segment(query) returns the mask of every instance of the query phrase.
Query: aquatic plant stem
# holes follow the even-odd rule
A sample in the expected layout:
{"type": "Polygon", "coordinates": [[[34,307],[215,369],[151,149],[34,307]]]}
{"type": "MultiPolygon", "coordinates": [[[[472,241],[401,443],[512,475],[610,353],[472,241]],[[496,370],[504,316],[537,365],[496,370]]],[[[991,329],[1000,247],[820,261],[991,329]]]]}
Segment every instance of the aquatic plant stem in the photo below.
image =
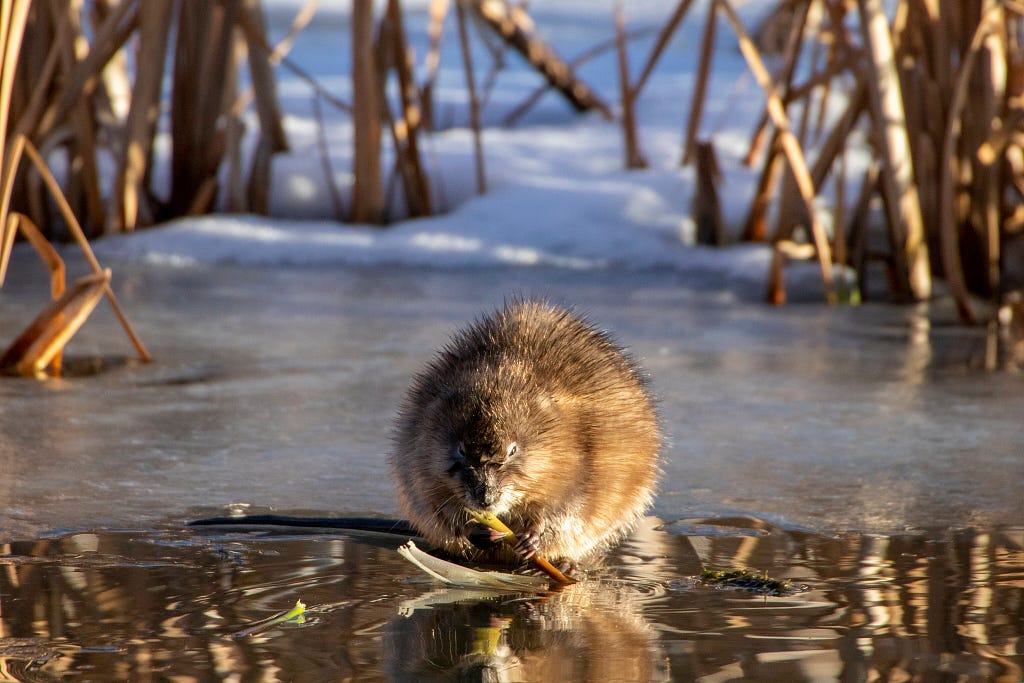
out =
{"type": "MultiPolygon", "coordinates": [[[[93,271],[98,275],[105,272],[97,260],[79,223],[52,173],[33,144],[25,138],[24,151],[42,177],[65,220],[75,240],[82,250],[93,271]]],[[[142,362],[148,362],[152,359],[141,340],[134,331],[120,305],[108,281],[104,287],[107,298],[142,362]]]]}

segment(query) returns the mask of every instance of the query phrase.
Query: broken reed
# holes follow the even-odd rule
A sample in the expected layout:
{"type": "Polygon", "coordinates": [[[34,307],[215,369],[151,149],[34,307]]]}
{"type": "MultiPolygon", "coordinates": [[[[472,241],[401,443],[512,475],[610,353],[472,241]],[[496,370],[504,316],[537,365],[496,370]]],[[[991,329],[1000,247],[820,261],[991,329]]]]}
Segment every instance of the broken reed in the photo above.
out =
{"type": "MultiPolygon", "coordinates": [[[[772,75],[765,68],[761,53],[727,0],[711,1],[699,50],[700,58],[682,155],[685,164],[694,161],[712,58],[717,23],[726,20],[739,40],[740,50],[765,93],[767,105],[751,141],[747,164],[761,163],[761,175],[742,236],[747,240],[771,242],[776,250],[766,296],[771,302],[785,301],[783,265],[788,258],[818,258],[827,297],[833,299],[832,264],[850,266],[856,274],[855,289],[836,293],[853,300],[865,289],[869,260],[882,261],[892,293],[902,299],[922,300],[931,295],[933,274],[945,278],[964,322],[975,321],[971,292],[994,300],[1021,286],[1024,246],[1024,137],[1019,132],[1024,121],[1024,50],[1021,39],[1024,2],[1012,0],[900,0],[892,17],[886,16],[881,0],[786,0],[779,3],[762,34],[772,34],[781,50],[782,66],[772,75]],[[864,174],[852,213],[838,204],[846,198],[845,155],[852,134],[865,129],[876,160],[864,174]],[[830,179],[835,185],[834,229],[826,236],[810,203],[830,179]],[[888,250],[876,251],[869,248],[869,207],[874,196],[881,197],[888,250]],[[826,105],[838,90],[845,94],[845,111],[830,121],[825,115],[826,105]],[[808,228],[810,245],[796,242],[799,227],[808,228]],[[775,227],[768,226],[769,207],[777,200],[775,227]],[[809,74],[797,82],[797,73],[809,74]]],[[[667,21],[636,85],[623,88],[622,107],[629,115],[653,64],[693,3],[680,0],[667,21]]],[[[700,220],[720,221],[716,199],[698,198],[694,210],[700,220]]],[[[622,118],[628,159],[642,158],[628,115],[622,118]]],[[[715,190],[704,161],[697,166],[701,191],[715,190]]],[[[697,226],[700,234],[721,235],[722,225],[697,226]]]]}
{"type": "Polygon", "coordinates": [[[52,301],[0,355],[0,373],[35,376],[59,375],[61,367],[63,348],[84,322],[102,297],[106,297],[143,362],[149,360],[148,353],[130,325],[110,285],[111,271],[100,266],[62,190],[36,147],[22,131],[8,137],[7,118],[10,112],[19,56],[29,15],[29,0],[16,0],[0,6],[0,287],[4,282],[15,237],[20,234],[30,243],[50,272],[52,301]],[[34,170],[66,221],[93,272],[66,288],[64,261],[29,217],[11,209],[11,200],[18,172],[23,162],[34,170]]]}

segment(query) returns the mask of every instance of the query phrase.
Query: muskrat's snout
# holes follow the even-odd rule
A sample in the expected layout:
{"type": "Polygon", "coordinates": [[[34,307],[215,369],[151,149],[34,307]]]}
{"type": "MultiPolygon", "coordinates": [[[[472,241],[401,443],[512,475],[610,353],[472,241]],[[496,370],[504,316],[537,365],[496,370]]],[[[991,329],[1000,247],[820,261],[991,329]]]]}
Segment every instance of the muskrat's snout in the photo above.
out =
{"type": "Polygon", "coordinates": [[[500,497],[500,493],[497,487],[488,482],[485,478],[471,474],[464,479],[464,485],[471,503],[476,507],[482,509],[488,509],[496,503],[500,497]]]}

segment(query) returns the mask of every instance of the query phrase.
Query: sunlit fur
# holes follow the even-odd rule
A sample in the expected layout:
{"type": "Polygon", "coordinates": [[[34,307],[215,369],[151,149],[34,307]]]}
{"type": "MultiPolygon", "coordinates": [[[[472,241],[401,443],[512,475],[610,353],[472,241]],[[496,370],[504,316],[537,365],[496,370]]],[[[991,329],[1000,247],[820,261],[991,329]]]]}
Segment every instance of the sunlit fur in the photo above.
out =
{"type": "MultiPolygon", "coordinates": [[[[637,367],[608,337],[568,310],[544,302],[515,300],[460,332],[414,378],[399,412],[390,463],[403,511],[423,536],[451,553],[470,554],[474,548],[465,540],[466,506],[492,511],[517,533],[541,527],[539,554],[550,559],[576,562],[611,545],[629,532],[651,503],[658,470],[659,432],[655,412],[637,367]]],[[[512,555],[503,551],[492,559],[514,561],[512,555]]]]}

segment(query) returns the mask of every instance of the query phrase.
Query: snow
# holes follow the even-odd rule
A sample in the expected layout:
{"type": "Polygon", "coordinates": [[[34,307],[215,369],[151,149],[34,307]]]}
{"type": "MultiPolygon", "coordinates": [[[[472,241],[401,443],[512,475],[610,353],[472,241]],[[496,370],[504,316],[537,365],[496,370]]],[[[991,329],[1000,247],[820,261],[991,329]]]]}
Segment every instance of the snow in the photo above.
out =
{"type": "MultiPolygon", "coordinates": [[[[673,269],[755,284],[765,283],[769,254],[763,245],[736,245],[723,250],[694,246],[694,225],[690,215],[694,181],[692,168],[678,167],[707,2],[696,2],[649,82],[637,106],[641,145],[650,165],[649,169],[624,171],[620,124],[594,114],[578,115],[550,91],[515,127],[501,126],[502,119],[541,84],[541,78],[511,52],[484,111],[483,143],[488,193],[476,195],[472,135],[469,131],[464,80],[452,16],[447,25],[435,106],[440,130],[426,137],[422,147],[435,203],[444,213],[425,219],[396,221],[386,228],[342,224],[333,215],[317,139],[319,130],[308,85],[281,67],[277,72],[291,150],[275,158],[269,217],[224,214],[183,219],[125,236],[104,239],[95,246],[101,256],[180,266],[199,263],[403,265],[439,267],[543,266],[570,269],[673,269]]],[[[735,38],[723,22],[719,27],[711,81],[701,132],[712,136],[725,177],[720,189],[726,223],[735,237],[743,224],[758,175],[740,163],[765,102],[736,48],[735,38]]],[[[316,18],[299,36],[290,58],[343,100],[349,97],[347,27],[349,1],[321,2],[316,18]]],[[[611,0],[538,0],[529,6],[541,32],[566,59],[613,36],[611,0]]],[[[347,115],[323,104],[333,181],[349,204],[352,126],[347,115]]],[[[614,52],[608,52],[582,66],[577,73],[614,107],[619,99],[614,52]]],[[[628,29],[661,26],[675,4],[656,0],[625,4],[628,29]]],[[[405,3],[410,38],[420,67],[426,44],[426,0],[405,3]]],[[[281,39],[304,0],[266,0],[272,40],[281,39]]],[[[630,65],[635,78],[653,44],[652,35],[630,43],[630,65]]],[[[820,293],[812,264],[797,264],[793,277],[820,293]]],[[[748,26],[753,27],[768,3],[739,3],[748,26]]],[[[489,60],[478,39],[475,56],[478,79],[483,82],[489,60]]],[[[850,178],[867,159],[853,157],[850,178]]],[[[249,130],[257,128],[250,113],[249,130]]]]}

